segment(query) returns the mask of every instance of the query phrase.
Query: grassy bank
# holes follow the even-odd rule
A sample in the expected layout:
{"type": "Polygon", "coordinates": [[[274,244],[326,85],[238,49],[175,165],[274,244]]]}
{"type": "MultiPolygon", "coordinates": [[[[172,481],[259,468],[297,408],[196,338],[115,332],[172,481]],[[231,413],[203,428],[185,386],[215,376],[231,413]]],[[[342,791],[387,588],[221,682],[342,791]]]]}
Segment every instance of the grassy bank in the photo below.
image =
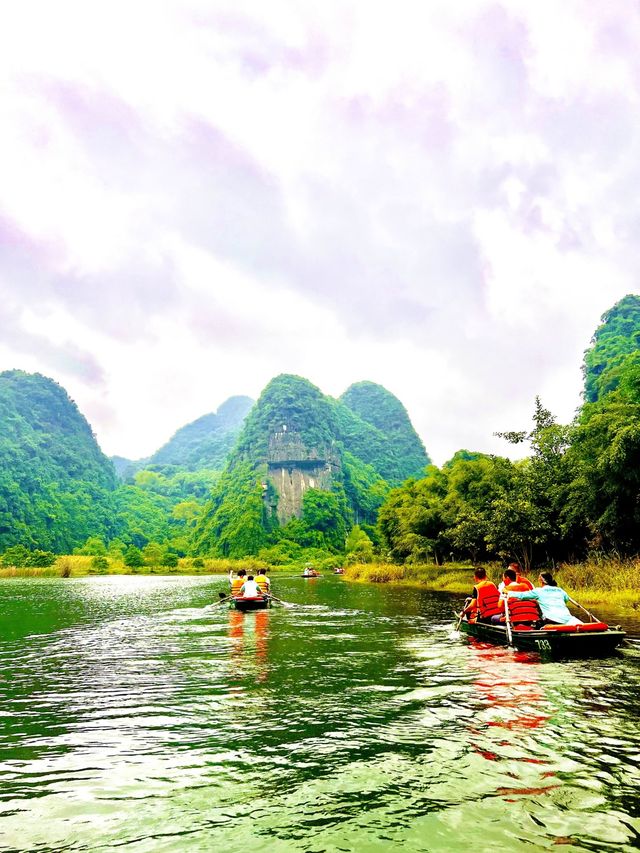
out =
{"type": "MultiPolygon", "coordinates": [[[[92,556],[76,555],[65,555],[57,558],[53,565],[46,567],[8,567],[0,568],[0,578],[15,577],[82,577],[94,575],[193,575],[226,574],[231,570],[236,571],[242,567],[251,572],[263,567],[268,567],[266,563],[251,557],[241,560],[205,558],[184,558],[179,560],[177,566],[144,565],[137,567],[127,567],[121,559],[107,557],[106,566],[97,566],[92,556]]],[[[269,567],[270,572],[285,571],[292,572],[292,567],[269,567]]]]}
{"type": "MultiPolygon", "coordinates": [[[[626,561],[613,558],[595,557],[581,563],[560,565],[553,572],[559,585],[586,607],[600,606],[617,610],[636,612],[640,611],[640,559],[626,561]]],[[[406,586],[416,586],[432,590],[468,594],[473,586],[473,568],[467,565],[447,564],[443,566],[425,565],[412,565],[402,566],[381,563],[353,565],[345,568],[344,579],[358,582],[388,583],[406,586]]],[[[485,564],[490,579],[497,583],[501,578],[502,567],[485,564]]],[[[535,582],[538,572],[532,571],[529,578],[535,582]]]]}

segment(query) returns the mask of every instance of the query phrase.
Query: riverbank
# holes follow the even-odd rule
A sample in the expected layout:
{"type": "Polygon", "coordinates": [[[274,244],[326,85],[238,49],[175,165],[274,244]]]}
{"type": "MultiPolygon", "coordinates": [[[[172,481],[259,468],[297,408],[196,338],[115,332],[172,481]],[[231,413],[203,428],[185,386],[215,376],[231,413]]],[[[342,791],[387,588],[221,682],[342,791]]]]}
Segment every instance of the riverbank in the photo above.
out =
{"type": "MultiPolygon", "coordinates": [[[[622,560],[599,558],[576,564],[558,565],[553,572],[559,584],[573,597],[587,607],[601,606],[617,610],[637,613],[640,609],[640,560],[622,560]]],[[[473,586],[473,569],[470,565],[446,564],[442,566],[428,565],[408,565],[378,564],[359,564],[346,567],[343,577],[346,581],[390,584],[463,594],[468,594],[473,586]]],[[[497,583],[501,580],[502,566],[495,564],[485,564],[489,579],[497,583]]],[[[535,582],[535,572],[531,572],[530,579],[535,582]]]]}
{"type": "Polygon", "coordinates": [[[250,557],[239,560],[207,558],[181,558],[176,566],[144,565],[131,567],[124,564],[124,560],[117,558],[99,558],[83,555],[62,555],[49,567],[8,567],[0,568],[0,578],[23,577],[79,577],[107,575],[190,575],[228,574],[231,570],[236,572],[243,567],[248,573],[255,572],[261,568],[268,568],[271,574],[286,572],[290,574],[303,570],[297,566],[271,567],[266,562],[250,557]]]}

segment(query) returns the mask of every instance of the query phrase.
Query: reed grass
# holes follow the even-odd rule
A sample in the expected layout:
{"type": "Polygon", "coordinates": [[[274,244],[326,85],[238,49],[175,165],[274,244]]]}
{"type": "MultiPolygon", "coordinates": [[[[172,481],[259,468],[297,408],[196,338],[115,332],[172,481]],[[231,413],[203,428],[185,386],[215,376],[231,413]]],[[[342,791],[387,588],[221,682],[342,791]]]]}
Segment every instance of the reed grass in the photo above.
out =
{"type": "Polygon", "coordinates": [[[94,564],[94,557],[85,555],[61,555],[51,567],[0,567],[0,577],[83,577],[91,575],[120,575],[124,574],[145,575],[193,575],[228,574],[230,570],[236,571],[242,567],[250,573],[262,568],[269,568],[271,573],[282,571],[291,571],[291,566],[271,567],[264,561],[251,557],[241,559],[195,558],[186,557],[179,559],[177,567],[162,566],[158,564],[146,564],[139,567],[127,567],[121,558],[107,557],[107,568],[97,568],[94,564]]]}
{"type": "MultiPolygon", "coordinates": [[[[580,563],[558,565],[552,571],[558,583],[574,598],[587,607],[599,606],[617,610],[640,611],[640,558],[624,560],[620,558],[597,554],[580,563]]],[[[426,565],[398,565],[382,563],[348,565],[343,576],[348,581],[376,583],[386,583],[459,593],[469,593],[473,585],[473,569],[470,565],[446,564],[442,566],[426,565]]],[[[501,580],[502,568],[497,564],[484,564],[489,578],[497,583],[501,580]]],[[[530,579],[535,582],[538,569],[530,571],[530,579]]]]}
{"type": "Polygon", "coordinates": [[[473,585],[473,570],[469,565],[449,564],[442,566],[413,564],[402,566],[384,563],[372,563],[368,564],[354,564],[346,567],[343,577],[347,580],[376,583],[388,583],[412,586],[421,586],[435,590],[458,592],[468,592],[473,585]]]}

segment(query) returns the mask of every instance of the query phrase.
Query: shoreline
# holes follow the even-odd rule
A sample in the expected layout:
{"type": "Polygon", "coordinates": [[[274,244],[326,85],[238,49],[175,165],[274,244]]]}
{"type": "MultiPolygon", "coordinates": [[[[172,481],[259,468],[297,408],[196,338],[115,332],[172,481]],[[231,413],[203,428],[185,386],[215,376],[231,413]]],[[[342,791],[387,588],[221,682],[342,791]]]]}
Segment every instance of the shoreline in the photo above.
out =
{"type": "MultiPolygon", "coordinates": [[[[182,558],[177,567],[153,566],[127,567],[120,560],[110,559],[108,569],[99,569],[92,565],[92,557],[83,555],[59,556],[53,565],[46,567],[0,567],[0,580],[14,578],[75,578],[119,576],[189,577],[224,576],[241,568],[254,572],[262,566],[268,568],[270,575],[295,577],[301,575],[303,567],[299,565],[267,566],[251,557],[241,560],[219,559],[204,559],[194,566],[192,558],[182,558]]],[[[601,607],[615,610],[628,615],[640,615],[640,561],[604,560],[558,566],[554,572],[560,586],[585,607],[601,607]]],[[[420,565],[400,565],[384,563],[347,565],[341,578],[349,583],[370,583],[410,589],[419,589],[467,596],[473,588],[473,568],[470,564],[420,565]]],[[[502,565],[485,563],[489,579],[497,583],[501,579],[502,565]]],[[[332,576],[332,570],[320,568],[322,576],[332,576]]],[[[536,572],[530,571],[529,576],[534,583],[536,572]]]]}
{"type": "MultiPolygon", "coordinates": [[[[640,563],[621,563],[617,560],[595,565],[591,563],[575,564],[557,567],[554,573],[559,585],[573,598],[586,607],[601,607],[618,611],[627,615],[640,615],[640,581],[635,586],[633,582],[636,572],[640,578],[640,563]],[[609,584],[588,582],[594,577],[609,584]],[[617,578],[628,581],[616,585],[617,578]]],[[[344,580],[356,583],[384,584],[396,587],[412,588],[463,595],[469,595],[473,587],[473,567],[468,565],[452,564],[440,566],[428,565],[402,566],[380,563],[376,564],[356,564],[345,568],[344,580]]],[[[501,579],[502,567],[494,564],[485,564],[488,579],[498,583],[501,579]]],[[[537,572],[530,571],[529,578],[535,583],[537,572]]]]}

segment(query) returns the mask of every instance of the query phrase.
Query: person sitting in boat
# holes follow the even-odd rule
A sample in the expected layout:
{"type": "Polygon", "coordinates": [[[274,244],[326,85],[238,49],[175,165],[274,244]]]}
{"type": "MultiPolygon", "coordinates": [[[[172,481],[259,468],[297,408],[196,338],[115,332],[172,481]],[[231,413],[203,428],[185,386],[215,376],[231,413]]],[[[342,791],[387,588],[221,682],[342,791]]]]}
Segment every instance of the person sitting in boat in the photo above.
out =
{"type": "Polygon", "coordinates": [[[260,569],[257,576],[256,576],[255,580],[260,590],[264,594],[268,594],[270,591],[270,587],[271,583],[269,578],[266,575],[267,569],[260,569]]]}
{"type": "Polygon", "coordinates": [[[262,594],[258,585],[253,575],[249,575],[243,584],[240,591],[240,595],[245,598],[253,598],[262,597],[262,594]]]}
{"type": "MultiPolygon", "coordinates": [[[[509,620],[512,625],[533,624],[539,622],[541,615],[537,602],[533,600],[518,600],[513,597],[508,603],[509,620]]],[[[510,567],[504,571],[501,586],[503,595],[508,592],[527,592],[534,588],[529,582],[518,581],[517,571],[510,567]]],[[[506,623],[505,606],[505,597],[501,597],[499,605],[501,613],[491,618],[492,623],[501,624],[506,623]]]]}
{"type": "MultiPolygon", "coordinates": [[[[519,584],[524,584],[527,590],[532,590],[534,586],[529,579],[525,576],[522,568],[519,563],[515,562],[508,565],[508,569],[516,573],[516,582],[519,584]]],[[[499,591],[502,593],[506,585],[504,579],[503,579],[498,586],[499,591]]]]}
{"type": "Polygon", "coordinates": [[[583,624],[582,620],[572,615],[566,604],[570,600],[568,594],[561,588],[557,584],[550,572],[542,572],[539,576],[541,586],[529,591],[505,591],[509,598],[513,597],[522,600],[534,600],[538,603],[545,623],[550,624],[570,625],[583,624]]]}
{"type": "Polygon", "coordinates": [[[231,596],[237,596],[241,594],[241,589],[245,581],[247,572],[243,569],[241,569],[237,572],[237,576],[234,578],[230,577],[231,589],[231,596]]]}
{"type": "Polygon", "coordinates": [[[499,602],[500,594],[495,584],[487,579],[486,571],[483,567],[479,567],[474,570],[474,578],[475,582],[470,602],[466,604],[460,616],[468,615],[469,621],[485,622],[490,623],[492,617],[500,614],[499,602]]]}

